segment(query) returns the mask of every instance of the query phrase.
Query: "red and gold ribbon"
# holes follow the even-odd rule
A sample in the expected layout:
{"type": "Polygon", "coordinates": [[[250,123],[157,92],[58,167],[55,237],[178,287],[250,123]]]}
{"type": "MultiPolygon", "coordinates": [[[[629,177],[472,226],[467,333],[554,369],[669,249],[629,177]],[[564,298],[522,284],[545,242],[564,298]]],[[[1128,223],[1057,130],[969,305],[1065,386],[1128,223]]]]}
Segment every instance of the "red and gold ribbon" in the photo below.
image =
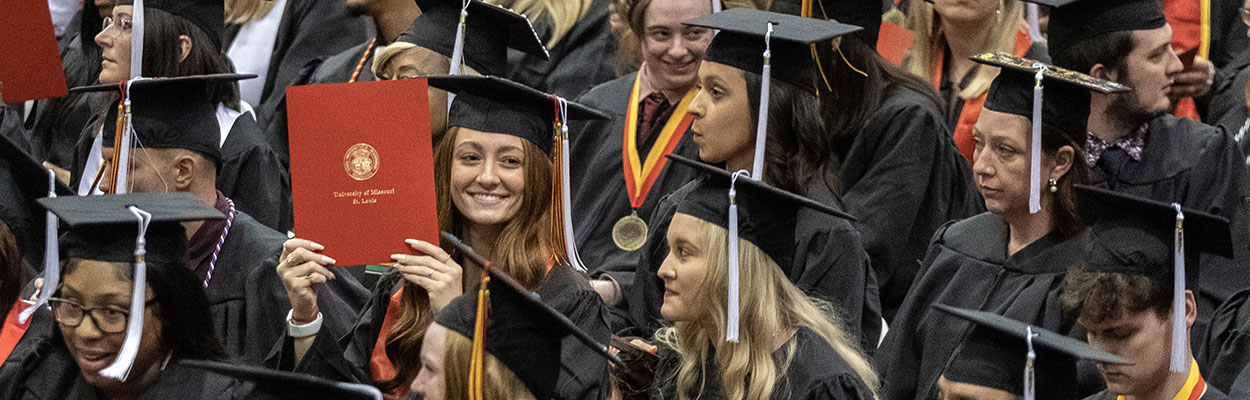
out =
{"type": "Polygon", "coordinates": [[[641,72],[634,84],[627,109],[622,150],[624,175],[632,209],[636,209],[641,207],[650,189],[667,163],[666,155],[671,153],[688,129],[694,117],[688,113],[688,106],[698,91],[693,89],[685,95],[666,123],[646,157],[645,162],[639,156],[637,145],[637,121],[639,113],[639,95],[641,83],[641,72]]]}

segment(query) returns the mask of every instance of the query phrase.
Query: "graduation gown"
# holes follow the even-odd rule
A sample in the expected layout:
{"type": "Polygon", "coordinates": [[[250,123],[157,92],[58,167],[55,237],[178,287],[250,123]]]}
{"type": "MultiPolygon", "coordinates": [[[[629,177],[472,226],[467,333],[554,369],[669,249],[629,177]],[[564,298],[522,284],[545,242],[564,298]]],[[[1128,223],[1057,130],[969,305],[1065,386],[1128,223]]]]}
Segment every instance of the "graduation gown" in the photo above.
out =
{"type": "MultiPolygon", "coordinates": [[[[570,138],[570,165],[577,166],[570,171],[572,206],[574,210],[573,223],[580,257],[584,264],[593,268],[591,275],[607,274],[619,283],[622,297],[616,308],[627,309],[628,295],[632,290],[639,250],[627,251],[619,249],[612,240],[612,231],[616,222],[632,212],[627,185],[624,177],[622,150],[628,104],[637,73],[632,73],[593,88],[577,100],[581,104],[611,113],[613,119],[606,121],[591,121],[582,125],[570,138]]],[[[696,172],[690,168],[670,167],[670,162],[659,175],[637,212],[638,217],[645,219],[651,215],[663,196],[676,190],[694,178],[696,172]]],[[[640,159],[646,157],[673,110],[658,116],[639,152],[640,159]]],[[[690,134],[683,134],[671,153],[694,159],[698,157],[698,147],[690,134]]],[[[650,227],[653,235],[656,227],[650,227]]]]}
{"type": "Polygon", "coordinates": [[[1008,226],[1002,218],[993,214],[986,213],[945,225],[935,234],[917,281],[902,305],[873,361],[884,382],[880,398],[887,400],[934,399],[937,394],[937,380],[973,328],[972,323],[931,308],[932,304],[944,304],[956,307],[991,312],[1056,332],[1069,333],[1075,325],[1073,319],[1065,317],[1059,299],[1062,282],[1068,269],[1080,261],[1088,250],[1086,233],[1062,242],[1055,241],[1053,232],[1035,241],[1011,256],[1007,256],[1008,226]]]}
{"type": "MultiPolygon", "coordinates": [[[[1247,175],[1244,156],[1229,133],[1213,127],[1186,119],[1164,114],[1150,120],[1144,138],[1145,143],[1140,162],[1129,158],[1112,190],[1166,202],[1177,202],[1185,207],[1210,213],[1229,219],[1235,256],[1231,259],[1205,254],[1201,259],[1198,300],[1199,322],[1195,327],[1205,326],[1215,308],[1241,289],[1250,287],[1250,267],[1245,264],[1250,258],[1250,219],[1247,215],[1247,175]]],[[[1090,169],[1091,182],[1095,187],[1110,188],[1100,164],[1090,169]]]]}
{"type": "Polygon", "coordinates": [[[1250,365],[1242,370],[1229,391],[1229,399],[1243,399],[1250,398],[1250,365]]]}
{"type": "MultiPolygon", "coordinates": [[[[379,336],[391,297],[402,287],[403,277],[399,272],[392,272],[380,279],[367,304],[359,313],[355,323],[346,327],[322,325],[311,346],[297,365],[294,361],[294,339],[285,333],[285,309],[283,313],[281,335],[265,361],[265,366],[281,370],[298,372],[338,381],[373,384],[370,368],[370,359],[379,336]]],[[[559,311],[592,336],[606,344],[610,336],[603,314],[602,302],[585,277],[566,265],[557,265],[548,272],[538,292],[544,302],[559,311]]],[[[565,370],[558,385],[562,398],[577,399],[601,398],[600,393],[606,391],[607,361],[589,354],[581,343],[570,337],[561,344],[569,351],[561,355],[561,362],[565,370]]],[[[331,317],[326,310],[322,309],[323,320],[331,317]]]]}
{"type": "MultiPolygon", "coordinates": [[[[96,389],[83,378],[80,370],[67,349],[59,330],[49,328],[44,335],[25,338],[0,368],[0,400],[37,400],[70,399],[92,400],[98,398],[96,389]]],[[[183,367],[175,360],[170,360],[152,386],[143,394],[142,399],[193,399],[220,400],[244,398],[241,383],[233,379],[213,374],[209,374],[183,367]]],[[[41,311],[35,315],[49,322],[52,318],[51,311],[41,311]]],[[[46,327],[52,328],[50,321],[46,327]]]]}
{"type": "MultiPolygon", "coordinates": [[[[1218,400],[1241,399],[1246,397],[1230,397],[1218,389],[1208,386],[1208,388],[1204,394],[1197,399],[1202,400],[1218,400]]],[[[1091,395],[1083,400],[1118,400],[1119,397],[1115,394],[1104,391],[1093,395],[1091,395]]]]}
{"type": "Polygon", "coordinates": [[[245,113],[235,120],[221,149],[222,161],[216,184],[217,189],[234,201],[237,209],[246,212],[258,222],[279,232],[285,232],[293,228],[293,214],[290,177],[280,158],[264,140],[263,133],[252,116],[245,113]]]}
{"type": "MultiPolygon", "coordinates": [[[[1194,343],[1194,356],[1200,365],[1208,384],[1225,392],[1234,392],[1235,381],[1250,379],[1250,375],[1243,372],[1250,363],[1250,305],[1246,305],[1250,297],[1250,288],[1237,293],[1220,306],[1214,313],[1205,335],[1205,343],[1194,343]],[[1239,375],[1246,377],[1239,379],[1239,375]]],[[[1250,380],[1242,383],[1250,390],[1250,380]]]]}
{"type": "Polygon", "coordinates": [[[891,320],[916,276],[919,263],[934,232],[947,221],[965,218],[985,210],[983,202],[973,183],[969,165],[958,151],[938,110],[921,94],[897,87],[855,137],[837,168],[837,174],[845,210],[857,218],[853,225],[860,233],[880,286],[880,302],[886,319],[891,320]]]}
{"type": "MultiPolygon", "coordinates": [[[[553,93],[565,98],[575,98],[593,87],[616,77],[615,68],[616,43],[611,34],[609,20],[610,0],[594,0],[584,16],[575,23],[562,39],[548,50],[549,60],[508,48],[508,69],[507,78],[547,93],[553,93]]],[[[545,18],[533,21],[534,27],[545,45],[551,36],[550,22],[545,18]]]]}
{"type": "MultiPolygon", "coordinates": [[[[251,362],[263,361],[271,345],[283,335],[286,327],[285,317],[290,308],[285,289],[276,272],[276,267],[286,236],[262,225],[241,210],[236,217],[219,254],[218,260],[206,292],[218,339],[227,353],[251,362]]],[[[352,323],[352,315],[363,306],[368,292],[349,274],[337,274],[337,279],[331,280],[321,292],[318,302],[326,317],[322,326],[350,327],[352,323]]],[[[200,280],[205,277],[212,255],[200,261],[195,271],[200,280]]]]}
{"type": "MultiPolygon", "coordinates": [[[[876,346],[881,330],[881,317],[877,294],[876,280],[870,268],[859,234],[847,220],[804,208],[798,211],[795,220],[795,265],[788,279],[807,295],[833,303],[846,330],[857,339],[864,350],[870,353],[876,346]]],[[[640,252],[635,277],[635,287],[628,293],[630,306],[628,310],[631,326],[613,326],[613,330],[632,329],[628,334],[649,337],[661,327],[664,284],[657,274],[669,251],[666,240],[668,226],[682,200],[693,191],[698,182],[691,182],[663,198],[648,222],[653,232],[640,252]]],[[[826,204],[835,204],[829,192],[817,190],[818,185],[806,196],[826,204]]],[[[744,283],[744,290],[750,290],[749,283],[744,283]]]]}
{"type": "MultiPolygon", "coordinates": [[[[793,357],[784,374],[778,376],[778,380],[770,399],[781,400],[867,400],[874,399],[872,392],[845,360],[822,338],[807,327],[800,327],[794,337],[796,347],[793,357]]],[[[660,378],[674,373],[680,362],[675,352],[662,345],[659,353],[661,360],[657,368],[657,382],[652,399],[678,399],[675,379],[660,380],[660,378]]],[[[696,389],[687,395],[691,398],[699,397],[713,399],[726,398],[721,380],[714,362],[710,360],[704,364],[709,377],[706,382],[696,382],[692,387],[696,389]]],[[[778,366],[785,362],[785,346],[773,353],[773,360],[778,366]]]]}
{"type": "MultiPolygon", "coordinates": [[[[301,69],[311,61],[336,54],[369,39],[372,24],[366,18],[351,16],[343,2],[306,0],[288,0],[278,26],[261,95],[261,101],[257,106],[259,126],[265,126],[278,104],[270,99],[283,97],[287,86],[293,82],[301,69]]],[[[224,43],[232,44],[242,26],[233,24],[226,26],[224,43]]],[[[223,52],[230,49],[228,44],[223,52]]]]}
{"type": "MultiPolygon", "coordinates": [[[[357,65],[362,65],[357,78],[358,83],[376,80],[372,70],[372,60],[377,48],[385,46],[379,39],[373,49],[365,55],[371,41],[366,41],[329,57],[308,62],[296,74],[288,86],[327,83],[341,83],[349,81],[357,65]],[[360,64],[362,55],[366,56],[364,62],[360,64]]],[[[272,103],[261,107],[261,113],[269,115],[262,120],[264,135],[272,150],[277,153],[284,165],[288,166],[290,161],[286,104],[286,92],[282,91],[271,96],[268,101],[272,103]]]]}

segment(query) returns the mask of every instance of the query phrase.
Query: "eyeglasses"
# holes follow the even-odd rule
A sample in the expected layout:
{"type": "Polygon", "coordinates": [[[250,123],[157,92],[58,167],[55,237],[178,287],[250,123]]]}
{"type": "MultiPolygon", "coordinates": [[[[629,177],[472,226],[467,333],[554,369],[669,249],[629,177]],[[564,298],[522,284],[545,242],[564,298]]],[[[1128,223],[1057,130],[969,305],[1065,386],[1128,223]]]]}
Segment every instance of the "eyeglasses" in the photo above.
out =
{"type": "Polygon", "coordinates": [[[125,31],[130,31],[132,28],[132,21],[128,18],[119,18],[105,17],[102,23],[101,32],[107,31],[109,27],[114,27],[116,31],[112,34],[115,36],[119,33],[125,31]]]}
{"type": "MultiPolygon", "coordinates": [[[[120,333],[126,330],[129,312],[117,306],[105,306],[86,308],[73,301],[60,298],[50,298],[48,302],[53,309],[57,322],[66,327],[74,328],[79,326],[83,321],[85,315],[89,315],[97,329],[105,333],[120,333]]],[[[145,308],[156,302],[156,298],[145,301],[145,308]]]]}

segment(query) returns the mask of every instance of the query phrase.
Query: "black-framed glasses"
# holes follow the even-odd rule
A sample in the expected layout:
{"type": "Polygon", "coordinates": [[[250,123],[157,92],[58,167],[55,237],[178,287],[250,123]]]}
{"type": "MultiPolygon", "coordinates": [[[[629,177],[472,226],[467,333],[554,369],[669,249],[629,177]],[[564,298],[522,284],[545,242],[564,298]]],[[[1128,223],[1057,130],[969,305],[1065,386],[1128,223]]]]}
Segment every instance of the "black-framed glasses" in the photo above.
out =
{"type": "Polygon", "coordinates": [[[114,37],[118,34],[124,31],[130,31],[132,28],[132,20],[129,18],[120,18],[104,17],[101,28],[101,32],[106,31],[111,26],[115,28],[114,37]]]}
{"type": "MultiPolygon", "coordinates": [[[[54,312],[56,321],[66,327],[77,327],[82,323],[84,315],[89,315],[97,329],[105,333],[120,333],[125,331],[128,321],[129,310],[115,305],[102,306],[87,308],[71,300],[53,297],[48,300],[54,312]]],[[[156,297],[145,301],[145,307],[150,306],[157,301],[156,297]]]]}

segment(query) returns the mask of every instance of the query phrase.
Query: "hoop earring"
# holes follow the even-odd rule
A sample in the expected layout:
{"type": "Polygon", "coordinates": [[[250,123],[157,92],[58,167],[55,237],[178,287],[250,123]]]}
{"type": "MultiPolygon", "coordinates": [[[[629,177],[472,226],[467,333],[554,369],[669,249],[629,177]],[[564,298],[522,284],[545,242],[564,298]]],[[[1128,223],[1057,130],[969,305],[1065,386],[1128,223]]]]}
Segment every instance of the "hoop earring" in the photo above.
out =
{"type": "Polygon", "coordinates": [[[1052,178],[1051,180],[1050,178],[1048,182],[1049,186],[1049,190],[1052,194],[1053,193],[1057,192],[1058,189],[1056,180],[1052,178]]]}

